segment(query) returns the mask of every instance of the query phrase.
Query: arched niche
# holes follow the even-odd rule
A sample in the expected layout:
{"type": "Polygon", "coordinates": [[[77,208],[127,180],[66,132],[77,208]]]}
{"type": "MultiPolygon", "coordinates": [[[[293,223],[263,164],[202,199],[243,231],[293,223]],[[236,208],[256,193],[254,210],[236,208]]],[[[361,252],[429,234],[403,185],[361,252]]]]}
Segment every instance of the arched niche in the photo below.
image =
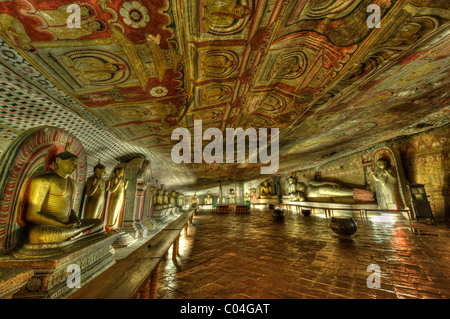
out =
{"type": "MultiPolygon", "coordinates": [[[[383,146],[375,150],[372,154],[371,163],[372,165],[371,169],[373,174],[378,170],[377,163],[380,158],[386,159],[389,168],[390,166],[393,170],[395,175],[396,193],[395,195],[399,197],[399,204],[396,209],[410,209],[409,204],[409,197],[407,189],[408,182],[405,176],[401,159],[398,153],[394,150],[387,146],[383,146]]],[[[392,207],[388,207],[388,203],[386,203],[383,194],[382,188],[379,181],[375,181],[376,194],[378,206],[384,209],[392,209],[392,207]]]]}
{"type": "Polygon", "coordinates": [[[49,126],[31,128],[19,135],[0,156],[0,252],[12,249],[20,240],[26,223],[24,217],[28,195],[27,191],[31,176],[53,169],[56,156],[65,150],[65,144],[70,143],[70,152],[78,156],[78,166],[72,177],[74,183],[73,206],[73,210],[79,214],[80,205],[86,176],[87,164],[85,151],[80,141],[72,134],[60,128],[49,126]]]}

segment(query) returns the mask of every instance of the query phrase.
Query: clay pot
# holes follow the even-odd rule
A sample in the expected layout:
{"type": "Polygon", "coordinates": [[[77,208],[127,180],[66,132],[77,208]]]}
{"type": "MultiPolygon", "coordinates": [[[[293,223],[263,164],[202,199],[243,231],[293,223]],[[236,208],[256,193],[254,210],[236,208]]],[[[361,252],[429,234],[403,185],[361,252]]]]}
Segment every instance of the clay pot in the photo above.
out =
{"type": "Polygon", "coordinates": [[[301,211],[304,216],[308,216],[311,215],[311,209],[307,209],[303,208],[301,211]]]}
{"type": "Polygon", "coordinates": [[[272,211],[272,215],[274,219],[283,219],[285,215],[285,212],[283,210],[279,209],[275,209],[272,211]]]}
{"type": "Polygon", "coordinates": [[[331,220],[330,224],[330,228],[338,235],[342,237],[349,237],[356,233],[357,229],[357,225],[353,218],[351,217],[332,217],[331,220]]]}

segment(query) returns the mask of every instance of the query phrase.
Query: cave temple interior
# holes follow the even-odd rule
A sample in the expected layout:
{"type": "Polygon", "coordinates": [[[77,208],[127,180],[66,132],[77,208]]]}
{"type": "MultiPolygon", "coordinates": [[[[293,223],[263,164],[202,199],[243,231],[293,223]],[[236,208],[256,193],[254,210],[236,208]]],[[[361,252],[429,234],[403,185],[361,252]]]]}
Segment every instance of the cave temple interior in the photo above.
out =
{"type": "Polygon", "coordinates": [[[399,298],[450,298],[450,142],[450,1],[441,0],[0,0],[0,298],[109,299],[222,299],[399,298]],[[370,268],[381,275],[369,283],[370,268]]]}

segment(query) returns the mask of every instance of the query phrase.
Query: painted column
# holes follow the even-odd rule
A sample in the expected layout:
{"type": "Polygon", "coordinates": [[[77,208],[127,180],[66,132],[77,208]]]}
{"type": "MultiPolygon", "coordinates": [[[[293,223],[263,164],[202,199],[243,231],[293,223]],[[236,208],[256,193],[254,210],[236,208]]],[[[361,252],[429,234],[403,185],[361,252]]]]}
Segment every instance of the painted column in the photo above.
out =
{"type": "Polygon", "coordinates": [[[143,234],[145,230],[141,223],[140,214],[140,210],[136,204],[142,198],[138,196],[138,180],[149,167],[150,163],[144,158],[136,158],[127,163],[125,170],[125,179],[128,180],[128,187],[125,196],[125,200],[122,225],[121,226],[121,230],[128,232],[135,238],[143,234]]]}

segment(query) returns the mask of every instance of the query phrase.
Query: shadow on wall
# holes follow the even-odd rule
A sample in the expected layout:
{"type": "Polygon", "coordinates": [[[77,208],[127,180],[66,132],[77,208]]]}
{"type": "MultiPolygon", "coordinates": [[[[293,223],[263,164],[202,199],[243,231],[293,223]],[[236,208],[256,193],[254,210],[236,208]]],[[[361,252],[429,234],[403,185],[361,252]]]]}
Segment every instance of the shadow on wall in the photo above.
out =
{"type": "Polygon", "coordinates": [[[405,165],[405,172],[410,183],[415,184],[424,184],[433,212],[437,220],[450,220],[450,180],[449,176],[450,166],[450,160],[449,156],[450,152],[449,138],[450,134],[450,125],[442,127],[405,138],[395,144],[400,151],[405,165]]]}
{"type": "Polygon", "coordinates": [[[449,160],[450,153],[445,154],[445,152],[442,153],[444,159],[445,159],[447,155],[447,160],[443,160],[441,164],[442,166],[442,170],[444,173],[444,186],[442,190],[442,195],[444,199],[444,210],[445,216],[444,214],[445,219],[450,221],[450,169],[449,165],[450,159],[449,160]]]}

